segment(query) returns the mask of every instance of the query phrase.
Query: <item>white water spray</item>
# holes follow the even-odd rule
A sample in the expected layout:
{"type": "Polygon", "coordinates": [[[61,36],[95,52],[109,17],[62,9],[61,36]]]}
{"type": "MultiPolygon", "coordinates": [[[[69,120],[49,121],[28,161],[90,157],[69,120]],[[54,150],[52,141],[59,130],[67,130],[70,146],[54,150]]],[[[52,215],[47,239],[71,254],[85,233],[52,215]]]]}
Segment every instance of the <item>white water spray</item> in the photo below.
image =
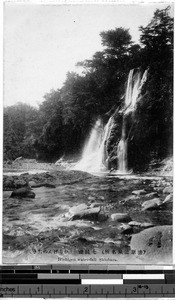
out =
{"type": "Polygon", "coordinates": [[[134,69],[132,69],[129,73],[125,98],[125,103],[123,111],[123,117],[122,134],[121,139],[118,145],[117,155],[118,159],[118,172],[121,173],[128,173],[127,158],[127,151],[128,137],[126,137],[126,122],[125,118],[128,114],[133,112],[136,108],[136,104],[140,98],[141,92],[142,87],[145,82],[147,78],[147,75],[148,71],[147,69],[141,77],[141,71],[137,71],[134,75],[134,69]]]}
{"type": "Polygon", "coordinates": [[[102,119],[98,119],[92,129],[90,134],[89,138],[85,144],[82,157],[83,160],[87,160],[85,159],[90,156],[94,153],[96,153],[99,149],[102,142],[103,132],[104,131],[103,124],[101,120],[102,119]]]}
{"type": "Polygon", "coordinates": [[[136,104],[138,101],[139,100],[142,87],[145,82],[147,78],[148,69],[143,74],[143,76],[141,76],[141,72],[140,71],[134,72],[134,69],[133,69],[131,70],[130,71],[128,77],[127,85],[125,97],[124,114],[125,115],[129,113],[130,112],[135,110],[136,104]]]}
{"type": "Polygon", "coordinates": [[[125,122],[123,119],[122,135],[121,139],[118,144],[117,152],[118,164],[118,172],[121,173],[127,173],[127,168],[128,170],[127,165],[127,140],[125,135],[126,131],[125,126],[125,122]]]}
{"type": "Polygon", "coordinates": [[[106,171],[108,168],[108,163],[107,142],[110,135],[113,124],[113,118],[111,117],[105,127],[104,127],[102,122],[101,119],[98,119],[95,124],[91,131],[89,138],[85,146],[83,151],[82,158],[76,165],[73,169],[80,170],[91,172],[95,172],[106,171]]]}

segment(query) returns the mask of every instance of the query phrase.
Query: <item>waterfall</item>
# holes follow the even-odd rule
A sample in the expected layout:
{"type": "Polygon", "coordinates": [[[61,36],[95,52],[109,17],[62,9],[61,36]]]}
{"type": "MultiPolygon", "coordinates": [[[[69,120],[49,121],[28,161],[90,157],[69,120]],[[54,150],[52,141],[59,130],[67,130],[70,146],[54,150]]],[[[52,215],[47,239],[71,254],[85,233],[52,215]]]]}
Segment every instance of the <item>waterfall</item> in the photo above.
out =
{"type": "MultiPolygon", "coordinates": [[[[74,170],[80,170],[90,172],[94,172],[107,171],[109,168],[108,164],[108,160],[109,160],[107,147],[109,138],[114,124],[113,114],[108,121],[108,122],[104,128],[103,121],[99,118],[95,123],[91,131],[88,139],[85,144],[82,154],[81,160],[74,166],[74,170]]],[[[124,106],[122,110],[123,118],[122,131],[121,138],[118,144],[117,152],[118,166],[118,173],[128,173],[127,150],[128,138],[126,135],[126,116],[130,113],[134,112],[137,102],[140,98],[141,92],[142,87],[147,78],[147,69],[142,76],[139,70],[132,69],[129,73],[127,83],[124,106]]]]}
{"type": "Polygon", "coordinates": [[[128,138],[126,135],[126,116],[130,113],[134,112],[136,105],[137,101],[139,101],[142,87],[145,82],[147,78],[147,76],[148,70],[145,71],[141,77],[141,71],[136,71],[133,69],[129,72],[126,91],[125,97],[125,101],[123,111],[123,117],[122,134],[121,139],[119,142],[117,151],[118,163],[118,172],[125,173],[129,172],[128,171],[127,162],[127,150],[128,138]]]}
{"type": "Polygon", "coordinates": [[[105,127],[104,127],[102,122],[101,119],[98,119],[92,129],[90,133],[89,138],[85,144],[83,151],[81,160],[77,163],[74,169],[79,170],[91,172],[95,172],[104,171],[108,170],[108,163],[107,142],[110,135],[113,124],[113,117],[111,117],[105,127]]]}
{"type": "Polygon", "coordinates": [[[122,136],[120,141],[119,141],[117,150],[118,166],[118,171],[121,173],[127,173],[127,143],[126,134],[126,130],[125,125],[126,127],[125,120],[123,120],[122,132],[122,136]]]}
{"type": "Polygon", "coordinates": [[[140,71],[136,71],[135,73],[135,69],[131,69],[129,73],[127,82],[127,86],[126,90],[124,108],[124,113],[125,115],[129,113],[130,112],[135,110],[136,104],[139,99],[139,98],[143,84],[145,83],[147,76],[148,70],[146,70],[143,74],[143,76],[141,76],[141,72],[140,71]]]}
{"type": "Polygon", "coordinates": [[[86,158],[91,156],[93,154],[97,152],[100,147],[102,140],[103,130],[104,130],[102,121],[100,120],[102,119],[98,119],[92,129],[90,134],[89,138],[85,144],[82,156],[83,161],[84,160],[86,160],[86,158]]]}

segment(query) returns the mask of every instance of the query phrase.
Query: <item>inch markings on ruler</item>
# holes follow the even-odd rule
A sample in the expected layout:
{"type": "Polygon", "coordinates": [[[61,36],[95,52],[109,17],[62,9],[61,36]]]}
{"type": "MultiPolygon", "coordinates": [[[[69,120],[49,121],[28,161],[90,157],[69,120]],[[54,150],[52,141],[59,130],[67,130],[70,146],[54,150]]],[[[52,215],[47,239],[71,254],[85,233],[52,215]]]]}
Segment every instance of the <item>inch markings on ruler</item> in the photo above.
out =
{"type": "Polygon", "coordinates": [[[133,270],[124,268],[117,266],[100,266],[99,269],[95,265],[90,267],[77,265],[72,267],[67,265],[55,265],[21,266],[17,266],[0,266],[1,285],[0,286],[0,296],[3,297],[24,298],[28,297],[39,298],[53,298],[68,297],[66,296],[83,298],[90,297],[123,298],[130,297],[148,297],[146,298],[154,297],[158,298],[169,297],[175,297],[175,268],[168,268],[163,270],[159,268],[155,270],[151,269],[143,270],[145,269],[133,270]]]}
{"type": "Polygon", "coordinates": [[[12,297],[17,298],[22,296],[26,297],[26,295],[30,295],[30,297],[44,297],[43,295],[55,298],[61,296],[75,296],[75,295],[84,297],[85,296],[102,295],[105,297],[121,296],[122,297],[135,297],[139,296],[148,297],[175,297],[175,284],[153,285],[155,284],[145,285],[131,285],[127,284],[117,285],[91,285],[57,285],[52,284],[42,285],[34,285],[27,284],[23,285],[1,285],[0,290],[0,294],[4,297],[12,297]]]}

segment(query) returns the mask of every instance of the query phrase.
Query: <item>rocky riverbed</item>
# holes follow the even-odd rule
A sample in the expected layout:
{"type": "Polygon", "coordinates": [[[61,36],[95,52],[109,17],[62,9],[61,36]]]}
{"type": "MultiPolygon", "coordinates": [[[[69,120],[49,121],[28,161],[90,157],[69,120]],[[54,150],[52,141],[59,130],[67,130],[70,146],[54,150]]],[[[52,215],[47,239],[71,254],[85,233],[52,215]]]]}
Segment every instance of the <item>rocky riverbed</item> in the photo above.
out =
{"type": "Polygon", "coordinates": [[[35,174],[26,173],[10,176],[4,175],[3,182],[4,193],[3,200],[3,263],[55,263],[59,262],[70,263],[135,263],[172,263],[172,208],[173,204],[172,187],[172,177],[122,176],[107,174],[96,176],[83,172],[67,170],[49,170],[51,171],[35,174]]]}

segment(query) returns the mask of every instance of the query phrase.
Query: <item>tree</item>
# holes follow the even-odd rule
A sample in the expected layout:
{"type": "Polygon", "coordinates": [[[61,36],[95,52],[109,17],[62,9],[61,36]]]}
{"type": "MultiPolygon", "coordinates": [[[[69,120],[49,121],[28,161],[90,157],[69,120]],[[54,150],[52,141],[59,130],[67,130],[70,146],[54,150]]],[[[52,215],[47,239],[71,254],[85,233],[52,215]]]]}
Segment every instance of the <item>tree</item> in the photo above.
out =
{"type": "Polygon", "coordinates": [[[40,118],[43,129],[37,144],[37,148],[40,152],[47,153],[47,158],[53,157],[55,152],[58,157],[64,153],[78,152],[81,148],[86,136],[95,120],[100,115],[106,120],[105,114],[114,106],[120,105],[123,101],[121,96],[130,67],[139,63],[135,58],[140,50],[140,46],[133,44],[128,30],[121,28],[117,28],[114,30],[107,31],[101,33],[102,43],[104,47],[103,51],[94,53],[92,59],[76,64],[85,68],[84,74],[81,76],[73,72],[68,72],[67,76],[62,88],[57,91],[52,91],[44,96],[45,100],[40,107],[40,118]]]}
{"type": "MultiPolygon", "coordinates": [[[[91,59],[76,64],[84,68],[84,72],[81,76],[73,72],[68,72],[66,79],[61,89],[51,91],[44,96],[44,100],[37,111],[28,106],[18,105],[5,110],[4,119],[5,128],[4,145],[5,152],[8,157],[24,154],[26,156],[34,155],[37,150],[41,158],[54,161],[64,154],[70,154],[79,152],[86,137],[94,121],[100,116],[106,121],[114,110],[121,111],[120,107],[123,106],[127,78],[130,69],[138,68],[142,71],[149,68],[148,79],[143,87],[141,99],[138,103],[128,141],[129,161],[130,166],[137,165],[138,169],[141,164],[148,164],[152,158],[165,158],[170,148],[172,152],[172,127],[173,117],[172,112],[173,100],[173,20],[169,14],[169,8],[155,11],[152,21],[145,27],[140,27],[141,35],[140,39],[141,45],[133,43],[129,30],[121,27],[106,31],[100,33],[103,47],[103,51],[96,52],[91,59]]],[[[114,142],[120,138],[116,135],[121,131],[121,116],[116,119],[118,133],[113,132],[114,142]]],[[[128,117],[128,124],[132,122],[128,117]]],[[[113,145],[111,141],[111,150],[113,145]]]]}
{"type": "Polygon", "coordinates": [[[51,90],[51,92],[46,94],[44,97],[45,100],[42,103],[39,108],[39,121],[40,133],[37,139],[34,144],[34,145],[37,150],[40,159],[54,160],[58,158],[63,152],[63,135],[62,112],[62,107],[61,94],[59,89],[57,90],[51,90]]]}
{"type": "Polygon", "coordinates": [[[110,110],[114,106],[119,106],[122,102],[122,96],[127,76],[131,68],[138,67],[140,64],[140,46],[136,44],[135,46],[131,40],[131,36],[128,29],[120,28],[116,28],[113,30],[105,31],[100,33],[102,40],[102,45],[104,46],[104,50],[100,52],[96,52],[93,56],[91,60],[87,60],[83,62],[79,62],[78,65],[85,68],[87,79],[91,78],[94,83],[95,90],[95,95],[96,101],[98,101],[100,105],[99,109],[99,113],[103,114],[110,110]]]}
{"type": "Polygon", "coordinates": [[[143,69],[149,69],[149,75],[145,86],[143,99],[138,104],[135,116],[135,122],[132,133],[132,140],[129,145],[130,159],[131,163],[143,165],[149,163],[151,159],[160,159],[164,158],[168,155],[172,154],[173,146],[173,18],[170,17],[169,12],[169,6],[165,9],[155,11],[153,18],[147,27],[140,27],[141,35],[140,40],[142,44],[141,63],[143,69]],[[133,159],[137,156],[137,162],[133,159]]]}
{"type": "Polygon", "coordinates": [[[158,146],[158,152],[159,156],[165,156],[172,146],[173,118],[173,18],[169,16],[170,6],[165,9],[156,11],[152,20],[146,28],[140,27],[142,33],[141,38],[142,45],[145,45],[144,54],[147,63],[149,63],[149,72],[150,74],[148,83],[147,88],[149,92],[147,96],[148,99],[152,99],[152,104],[150,114],[150,120],[154,123],[156,128],[154,131],[155,139],[158,146]]]}
{"type": "Polygon", "coordinates": [[[122,56],[127,54],[130,46],[132,45],[132,39],[130,34],[129,33],[129,29],[125,29],[121,27],[122,28],[117,28],[114,30],[110,30],[99,33],[102,39],[102,44],[105,48],[105,53],[108,55],[115,56],[115,57],[120,59],[122,56]]]}
{"type": "Polygon", "coordinates": [[[154,16],[150,23],[146,27],[140,26],[141,35],[140,40],[144,47],[143,52],[143,57],[145,65],[149,65],[154,71],[161,71],[163,66],[163,71],[167,72],[168,68],[172,69],[173,57],[173,22],[173,18],[169,16],[170,6],[165,9],[161,10],[157,9],[154,14],[154,16]]]}
{"type": "Polygon", "coordinates": [[[38,110],[34,108],[29,105],[21,103],[4,109],[4,159],[8,159],[12,160],[19,156],[31,157],[35,156],[35,151],[33,145],[35,139],[39,133],[37,124],[38,116],[38,110]]]}

